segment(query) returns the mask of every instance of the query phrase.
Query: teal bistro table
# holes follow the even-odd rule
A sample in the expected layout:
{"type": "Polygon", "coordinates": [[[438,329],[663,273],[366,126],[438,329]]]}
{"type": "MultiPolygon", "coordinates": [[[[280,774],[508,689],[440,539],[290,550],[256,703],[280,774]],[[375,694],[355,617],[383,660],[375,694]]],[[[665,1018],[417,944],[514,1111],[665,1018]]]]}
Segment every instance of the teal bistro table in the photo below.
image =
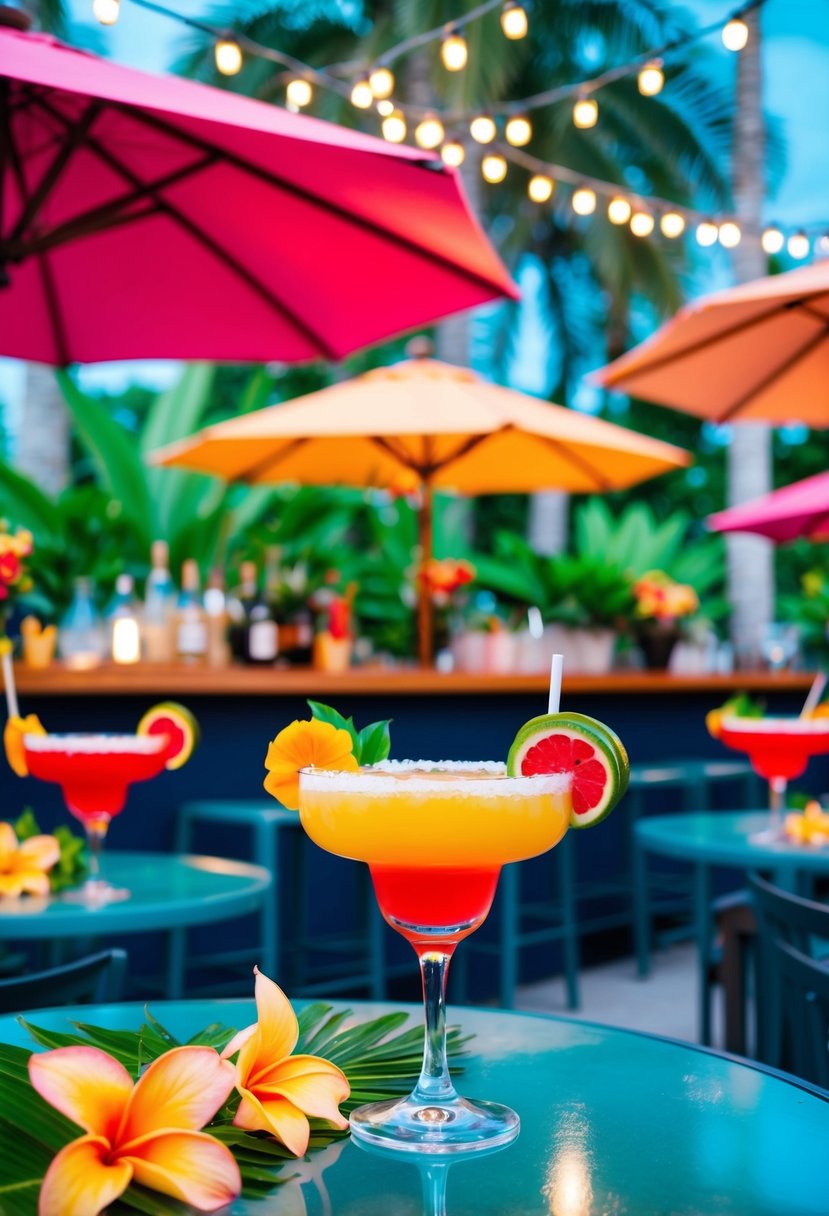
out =
{"type": "Polygon", "coordinates": [[[818,875],[829,875],[829,847],[810,846],[787,841],[757,843],[751,838],[769,826],[768,812],[735,812],[723,811],[651,816],[637,822],[634,829],[634,932],[639,976],[648,975],[650,933],[647,885],[647,857],[653,855],[690,863],[693,871],[693,901],[694,935],[697,946],[699,1017],[699,1037],[702,1044],[711,1042],[711,992],[708,975],[710,949],[714,931],[713,888],[713,870],[717,868],[756,870],[769,875],[774,884],[790,891],[804,892],[809,880],[818,875]]]}
{"type": "MultiPolygon", "coordinates": [[[[124,934],[164,931],[168,934],[165,993],[170,997],[181,997],[184,977],[187,929],[254,913],[260,914],[263,935],[270,921],[265,914],[265,902],[271,894],[272,875],[263,867],[217,857],[108,851],[104,861],[105,876],[114,886],[130,890],[128,899],[100,905],[75,902],[59,894],[45,898],[25,896],[14,900],[0,899],[0,941],[58,942],[92,938],[105,940],[124,934]]],[[[261,942],[260,963],[264,970],[273,965],[277,944],[264,938],[261,942]]]]}
{"type": "MultiPolygon", "coordinates": [[[[469,1097],[509,1103],[521,1116],[521,1131],[515,1143],[490,1154],[472,1153],[450,1164],[412,1153],[378,1155],[347,1139],[284,1169],[286,1179],[263,1201],[234,1203],[231,1216],[418,1216],[601,1216],[725,1216],[825,1216],[829,1206],[829,1101],[826,1094],[779,1074],[690,1045],[560,1018],[450,1007],[448,1020],[472,1036],[458,1086],[469,1097]]],[[[150,1011],[181,1041],[216,1020],[235,1030],[255,1020],[253,1000],[154,1002],[150,1011]]],[[[143,1005],[127,1004],[36,1012],[27,1016],[41,1028],[66,1031],[73,1019],[114,1029],[137,1029],[144,1018],[143,1005]]],[[[360,1021],[403,1007],[417,1023],[422,1015],[412,1006],[352,1003],[350,1021],[360,1021]]],[[[32,1047],[32,1041],[14,1018],[0,1018],[0,1042],[32,1047]]]]}

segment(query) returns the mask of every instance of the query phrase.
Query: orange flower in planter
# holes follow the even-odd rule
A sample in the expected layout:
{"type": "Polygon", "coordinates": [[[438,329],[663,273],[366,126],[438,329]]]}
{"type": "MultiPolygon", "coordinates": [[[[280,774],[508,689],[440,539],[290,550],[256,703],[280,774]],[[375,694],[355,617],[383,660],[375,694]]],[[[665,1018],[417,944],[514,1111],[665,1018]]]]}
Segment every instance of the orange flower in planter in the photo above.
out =
{"type": "Polygon", "coordinates": [[[264,781],[264,788],[288,809],[297,810],[299,806],[299,772],[302,768],[311,767],[328,770],[354,770],[359,766],[353,752],[352,738],[347,731],[314,718],[309,721],[294,721],[282,730],[269,745],[265,763],[268,774],[264,781]]]}

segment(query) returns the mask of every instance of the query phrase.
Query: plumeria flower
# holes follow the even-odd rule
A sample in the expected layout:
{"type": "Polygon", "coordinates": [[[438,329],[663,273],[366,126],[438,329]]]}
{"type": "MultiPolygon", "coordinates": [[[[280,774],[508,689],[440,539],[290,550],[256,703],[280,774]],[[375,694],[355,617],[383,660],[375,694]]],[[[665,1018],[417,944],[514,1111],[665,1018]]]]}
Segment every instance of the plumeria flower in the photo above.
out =
{"type": "Polygon", "coordinates": [[[347,731],[316,719],[308,721],[294,721],[282,730],[269,745],[265,763],[268,774],[264,781],[264,788],[289,810],[299,809],[299,773],[302,768],[311,767],[327,770],[357,770],[358,764],[352,749],[352,739],[347,731]]]}
{"type": "Polygon", "coordinates": [[[0,897],[6,896],[16,898],[22,894],[45,895],[50,891],[48,872],[59,861],[60,847],[55,837],[50,835],[36,835],[20,843],[11,822],[0,822],[0,897]]]}
{"type": "Polygon", "coordinates": [[[225,1059],[239,1052],[236,1064],[236,1088],[242,1097],[233,1124],[247,1131],[267,1131],[297,1156],[303,1156],[307,1150],[310,1133],[309,1116],[325,1120],[343,1131],[349,1124],[337,1108],[350,1094],[350,1084],[340,1069],[325,1059],[310,1055],[291,1055],[300,1036],[297,1018],[287,997],[275,983],[255,968],[255,991],[257,1022],[237,1034],[221,1053],[225,1059]]]}
{"type": "Polygon", "coordinates": [[[69,1046],[29,1057],[29,1076],[34,1089],[56,1109],[84,1129],[85,1134],[61,1148],[51,1163],[41,1184],[37,1216],[95,1216],[122,1195],[132,1181],[174,1197],[202,1211],[212,1211],[232,1201],[241,1191],[241,1174],[230,1149],[201,1129],[225,1103],[234,1086],[234,1069],[211,1048],[190,1045],[173,1049],[154,1060],[135,1084],[122,1063],[95,1047],[69,1046]]]}

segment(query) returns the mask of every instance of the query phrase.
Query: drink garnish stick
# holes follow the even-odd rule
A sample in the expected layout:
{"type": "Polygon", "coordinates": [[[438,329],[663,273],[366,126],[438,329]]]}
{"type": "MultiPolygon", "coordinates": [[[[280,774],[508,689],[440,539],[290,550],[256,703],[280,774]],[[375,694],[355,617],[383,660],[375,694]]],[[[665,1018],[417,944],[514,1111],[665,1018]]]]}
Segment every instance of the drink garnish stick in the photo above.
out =
{"type": "Polygon", "coordinates": [[[10,648],[3,651],[0,660],[2,664],[2,669],[8,717],[19,717],[19,709],[15,684],[11,652],[10,648]]]}
{"type": "Polygon", "coordinates": [[[803,706],[800,712],[800,718],[808,718],[817,705],[822,695],[827,683],[828,676],[826,672],[822,671],[818,671],[815,676],[803,706]]]}
{"type": "Polygon", "coordinates": [[[563,655],[557,653],[552,655],[548,708],[548,714],[559,713],[563,667],[563,655]]]}

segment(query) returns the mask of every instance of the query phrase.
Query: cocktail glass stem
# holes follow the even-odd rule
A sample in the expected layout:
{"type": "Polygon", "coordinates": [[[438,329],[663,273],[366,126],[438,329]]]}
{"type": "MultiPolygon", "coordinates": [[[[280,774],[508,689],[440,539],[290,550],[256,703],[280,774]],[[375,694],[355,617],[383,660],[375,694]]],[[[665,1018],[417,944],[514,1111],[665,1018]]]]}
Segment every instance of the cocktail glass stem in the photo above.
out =
{"type": "MultiPolygon", "coordinates": [[[[449,1072],[446,1048],[446,987],[451,951],[431,950],[418,953],[422,979],[425,1019],[424,1053],[421,1073],[413,1095],[417,1100],[428,1105],[421,1117],[426,1122],[429,1103],[442,1103],[457,1097],[449,1072]]],[[[444,1112],[436,1108],[434,1121],[438,1122],[445,1118],[444,1112]]]]}
{"type": "Polygon", "coordinates": [[[101,863],[101,858],[104,842],[109,828],[109,820],[95,820],[84,823],[88,846],[89,870],[88,883],[98,885],[102,882],[101,863]]]}
{"type": "Polygon", "coordinates": [[[433,1162],[421,1168],[422,1174],[423,1216],[446,1216],[446,1201],[448,1172],[449,1166],[440,1162],[433,1162]]]}
{"type": "Polygon", "coordinates": [[[769,779],[770,801],[770,814],[771,818],[770,831],[775,835],[781,835],[783,825],[783,814],[788,781],[784,778],[775,777],[769,779]]]}

